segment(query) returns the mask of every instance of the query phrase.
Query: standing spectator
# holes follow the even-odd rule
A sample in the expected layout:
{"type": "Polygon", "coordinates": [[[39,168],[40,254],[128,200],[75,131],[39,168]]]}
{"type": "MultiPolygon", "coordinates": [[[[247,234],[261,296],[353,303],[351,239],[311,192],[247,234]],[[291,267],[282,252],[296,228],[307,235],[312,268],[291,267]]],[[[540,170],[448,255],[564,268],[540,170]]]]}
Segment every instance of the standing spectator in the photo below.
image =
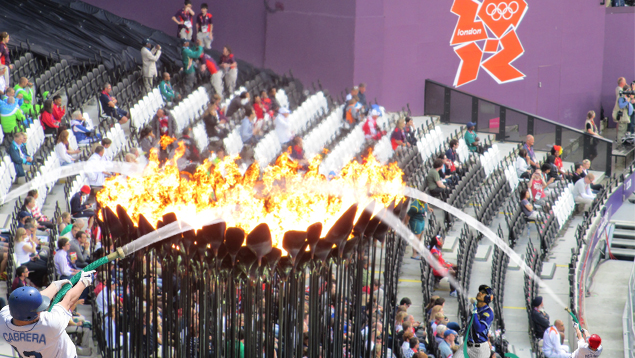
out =
{"type": "Polygon", "coordinates": [[[154,78],[157,76],[157,68],[156,63],[159,59],[161,55],[161,46],[157,44],[153,49],[152,44],[149,38],[144,41],[144,46],[141,50],[141,54],[143,66],[143,80],[146,92],[150,92],[152,90],[154,78]]]}
{"type": "Polygon", "coordinates": [[[411,146],[415,146],[417,142],[416,132],[416,128],[414,126],[414,122],[411,117],[406,117],[406,125],[404,129],[404,130],[406,137],[406,142],[410,144],[411,146]]]}
{"type": "Polygon", "coordinates": [[[52,112],[54,120],[60,123],[62,119],[66,113],[66,106],[62,105],[62,99],[60,95],[55,95],[53,98],[52,112]]]}
{"type": "Polygon", "coordinates": [[[531,167],[535,169],[538,169],[538,162],[536,158],[536,156],[534,152],[534,144],[535,140],[533,136],[531,135],[527,135],[525,144],[523,144],[523,147],[527,152],[529,156],[529,160],[528,162],[531,167]]]}
{"type": "Polygon", "coordinates": [[[27,124],[26,118],[23,112],[19,106],[15,102],[15,97],[8,97],[5,103],[0,105],[0,123],[2,127],[3,132],[5,135],[13,133],[13,132],[19,124],[27,124]]]}
{"type": "Polygon", "coordinates": [[[358,92],[357,97],[358,95],[359,102],[365,109],[369,108],[367,103],[366,94],[365,96],[366,87],[365,83],[360,83],[358,87],[358,92]]]}
{"type": "Polygon", "coordinates": [[[275,130],[283,150],[286,150],[289,145],[289,143],[293,138],[293,134],[291,130],[291,125],[289,117],[290,111],[286,108],[283,107],[279,109],[278,114],[274,122],[275,126],[275,130]]]}
{"type": "Polygon", "coordinates": [[[10,51],[8,47],[8,43],[10,39],[9,33],[5,32],[0,32],[0,70],[5,68],[4,75],[5,83],[7,87],[10,87],[10,73],[9,69],[13,70],[14,66],[11,62],[10,55],[10,51]]]}
{"type": "Polygon", "coordinates": [[[14,139],[9,148],[8,153],[15,167],[17,177],[25,177],[25,171],[23,165],[28,165],[32,164],[33,160],[25,151],[23,148],[23,144],[25,141],[25,135],[21,132],[19,132],[14,135],[14,139]]]}
{"type": "Polygon", "coordinates": [[[426,178],[427,184],[430,194],[434,197],[444,200],[447,193],[447,188],[444,184],[440,176],[439,171],[442,170],[444,163],[443,159],[436,158],[433,163],[433,166],[428,173],[426,178]]]}
{"type": "Polygon", "coordinates": [[[215,93],[222,97],[223,93],[223,88],[222,83],[223,73],[220,69],[219,66],[213,58],[209,55],[203,52],[201,55],[200,61],[205,64],[205,66],[209,72],[210,76],[210,81],[214,89],[215,93]]]}
{"type": "Polygon", "coordinates": [[[191,93],[192,89],[193,89],[196,77],[196,71],[195,60],[199,58],[203,50],[200,39],[198,39],[195,48],[191,49],[189,47],[190,43],[189,40],[184,40],[183,46],[181,50],[182,59],[184,72],[185,76],[185,87],[187,94],[191,93]]]}
{"type": "MultiPolygon", "coordinates": [[[[92,209],[92,205],[86,203],[89,195],[91,191],[89,185],[85,185],[80,188],[80,190],[72,196],[70,201],[71,209],[71,215],[76,218],[86,217],[91,219],[94,215],[94,211],[92,209]]],[[[89,226],[90,228],[90,221],[89,226]]]]}
{"type": "Polygon", "coordinates": [[[250,100],[250,96],[249,92],[243,91],[239,96],[235,96],[230,103],[225,113],[227,117],[230,117],[240,109],[243,108],[243,109],[247,107],[248,105],[250,100]]]}
{"type": "Polygon", "coordinates": [[[531,167],[529,164],[529,156],[527,152],[523,147],[519,151],[518,157],[516,159],[515,166],[517,173],[518,177],[522,179],[529,179],[531,175],[531,167]]]}
{"type": "MultiPolygon", "coordinates": [[[[92,171],[86,173],[89,185],[95,191],[100,190],[104,185],[106,172],[98,172],[92,171]]],[[[102,145],[95,147],[94,153],[90,156],[87,162],[100,162],[104,161],[105,148],[102,145]]]]}
{"type": "Polygon", "coordinates": [[[533,327],[534,334],[536,339],[542,339],[544,335],[545,330],[549,329],[549,315],[545,312],[544,308],[544,304],[542,296],[536,296],[532,302],[532,309],[531,316],[533,327]]]}
{"type": "Polygon", "coordinates": [[[585,132],[592,135],[602,138],[602,137],[599,133],[599,131],[594,121],[595,117],[595,112],[592,110],[587,113],[587,117],[585,123],[585,132]]]}
{"type": "Polygon", "coordinates": [[[159,83],[159,88],[164,101],[170,105],[174,102],[180,100],[181,96],[176,92],[173,89],[170,82],[170,74],[167,72],[163,72],[163,80],[159,83]]]}
{"type": "Polygon", "coordinates": [[[451,347],[454,343],[454,340],[457,338],[458,334],[456,331],[450,329],[446,329],[444,333],[443,340],[439,346],[440,353],[442,358],[447,358],[451,356],[452,355],[452,351],[451,347]]]}
{"type": "Polygon", "coordinates": [[[202,39],[203,45],[206,49],[211,49],[211,45],[213,41],[213,31],[212,14],[208,12],[208,6],[206,2],[201,5],[201,13],[197,17],[197,38],[202,39]]]}
{"type": "Polygon", "coordinates": [[[23,286],[32,287],[37,287],[28,277],[30,273],[28,269],[25,265],[20,265],[16,270],[16,276],[13,281],[11,289],[12,291],[20,287],[25,287],[23,286]]]}
{"type": "Polygon", "coordinates": [[[572,355],[569,351],[569,347],[561,344],[562,339],[561,338],[565,332],[565,328],[564,323],[560,320],[556,320],[553,326],[549,327],[544,331],[543,338],[543,346],[542,346],[545,357],[550,358],[568,358],[572,355]]]}
{"type": "Polygon", "coordinates": [[[226,45],[224,46],[222,55],[220,58],[220,66],[223,72],[224,83],[229,95],[233,94],[237,78],[237,71],[238,73],[237,63],[230,47],[226,45]]]}
{"type": "MultiPolygon", "coordinates": [[[[112,87],[110,83],[106,83],[101,93],[99,98],[103,112],[107,115],[114,118],[119,121],[120,124],[125,124],[128,120],[128,113],[122,109],[117,106],[117,99],[109,95],[112,90],[112,87]]],[[[46,101],[45,104],[46,107],[46,101]]]]}
{"type": "Polygon", "coordinates": [[[21,94],[23,102],[21,106],[20,106],[24,113],[32,116],[36,114],[40,110],[39,106],[34,106],[33,101],[35,97],[35,92],[32,84],[26,77],[21,77],[18,84],[14,88],[16,95],[21,94]]]}
{"type": "Polygon", "coordinates": [[[190,0],[185,0],[183,8],[178,11],[171,19],[178,25],[177,33],[177,37],[181,39],[187,40],[191,40],[193,35],[193,18],[195,13],[192,9],[192,5],[190,0]]]}
{"type": "Polygon", "coordinates": [[[75,274],[81,270],[74,268],[72,264],[68,253],[71,247],[70,242],[67,238],[62,238],[57,241],[58,249],[54,257],[54,264],[58,275],[60,280],[69,279],[75,274]]]}
{"type": "Polygon", "coordinates": [[[618,86],[615,90],[616,100],[612,115],[614,120],[617,124],[617,139],[621,138],[628,132],[632,133],[635,129],[635,126],[633,122],[635,119],[635,112],[633,109],[633,104],[635,103],[635,99],[624,94],[622,94],[622,91],[628,91],[629,88],[624,77],[620,77],[618,80],[618,86]]]}
{"type": "Polygon", "coordinates": [[[397,150],[398,147],[403,146],[410,146],[410,144],[406,142],[406,139],[404,131],[405,124],[405,120],[403,118],[398,120],[397,125],[394,130],[391,134],[390,138],[392,147],[393,150],[397,150]]]}
{"type": "Polygon", "coordinates": [[[475,130],[476,123],[470,121],[467,125],[467,131],[464,135],[464,139],[469,151],[472,152],[482,154],[484,150],[480,142],[480,138],[476,135],[475,130]]]}
{"type": "MultiPolygon", "coordinates": [[[[423,202],[417,199],[413,199],[409,207],[405,221],[408,225],[413,234],[420,240],[422,234],[425,229],[425,218],[428,212],[433,212],[426,202],[423,202]]],[[[413,247],[412,259],[421,259],[417,252],[413,247]]]]}
{"type": "Polygon", "coordinates": [[[53,115],[53,101],[49,99],[44,101],[42,111],[40,116],[40,120],[45,133],[46,134],[56,134],[60,125],[60,121],[55,119],[53,115]]]}
{"type": "Polygon", "coordinates": [[[242,142],[249,145],[253,145],[259,141],[262,137],[262,133],[260,129],[255,125],[256,120],[256,116],[253,110],[248,106],[245,110],[245,116],[241,123],[240,133],[242,142]]]}
{"type": "Polygon", "coordinates": [[[595,196],[592,192],[591,186],[595,177],[593,173],[588,173],[585,177],[579,180],[575,183],[573,191],[574,199],[575,203],[584,205],[583,210],[588,211],[594,200],[595,196]]]}
{"type": "Polygon", "coordinates": [[[520,193],[521,203],[520,201],[521,209],[526,218],[530,220],[534,220],[538,219],[539,213],[535,211],[533,206],[530,202],[531,198],[530,196],[530,192],[526,189],[522,189],[520,193]]]}
{"type": "Polygon", "coordinates": [[[176,129],[177,125],[175,120],[171,114],[167,113],[165,109],[160,108],[155,115],[151,121],[151,127],[153,133],[157,133],[160,137],[164,136],[175,137],[176,129]]]}
{"type": "Polygon", "coordinates": [[[61,166],[72,164],[76,159],[71,155],[76,155],[81,151],[77,150],[73,150],[69,149],[69,134],[67,130],[63,130],[59,136],[55,147],[55,151],[60,161],[61,166]]]}

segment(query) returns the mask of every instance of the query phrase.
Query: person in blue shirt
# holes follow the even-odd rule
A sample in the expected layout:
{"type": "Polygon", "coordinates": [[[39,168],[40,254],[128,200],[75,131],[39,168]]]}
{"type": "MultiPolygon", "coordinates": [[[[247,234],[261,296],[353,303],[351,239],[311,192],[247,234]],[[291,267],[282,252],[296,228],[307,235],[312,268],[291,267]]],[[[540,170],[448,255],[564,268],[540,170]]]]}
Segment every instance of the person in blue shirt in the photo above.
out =
{"type": "Polygon", "coordinates": [[[27,153],[24,143],[26,141],[25,136],[22,132],[19,132],[14,135],[14,139],[9,148],[8,153],[15,167],[17,177],[25,177],[25,171],[23,165],[30,165],[33,160],[27,153]]]}
{"type": "MultiPolygon", "coordinates": [[[[478,293],[476,297],[476,302],[472,304],[471,311],[471,325],[469,328],[469,335],[466,337],[464,345],[467,344],[467,355],[471,358],[491,358],[491,349],[488,340],[488,334],[492,323],[494,319],[494,313],[489,304],[493,299],[493,289],[486,285],[480,285],[478,293]]],[[[464,358],[463,345],[460,346],[458,351],[454,354],[453,358],[464,358]]]]}
{"type": "Polygon", "coordinates": [[[240,133],[241,139],[244,144],[248,144],[252,145],[258,142],[262,136],[260,129],[255,125],[256,115],[251,107],[245,107],[245,116],[241,123],[240,133]]]}

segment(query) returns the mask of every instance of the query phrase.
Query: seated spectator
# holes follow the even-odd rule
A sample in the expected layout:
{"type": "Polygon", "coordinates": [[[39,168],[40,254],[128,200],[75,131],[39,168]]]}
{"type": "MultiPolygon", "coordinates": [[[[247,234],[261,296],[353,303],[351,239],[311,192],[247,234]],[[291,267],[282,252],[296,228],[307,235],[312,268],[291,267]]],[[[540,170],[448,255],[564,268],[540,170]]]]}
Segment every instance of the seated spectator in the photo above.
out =
{"type": "Polygon", "coordinates": [[[37,189],[33,189],[27,192],[27,197],[32,197],[34,200],[34,204],[31,210],[31,212],[34,218],[39,221],[50,221],[46,216],[42,214],[40,209],[37,204],[37,200],[39,196],[38,190],[37,189]]]}
{"type": "Polygon", "coordinates": [[[435,327],[437,328],[434,330],[435,341],[437,344],[438,346],[444,339],[444,335],[445,331],[449,328],[443,324],[439,324],[435,327]]]}
{"type": "Polygon", "coordinates": [[[294,136],[293,132],[291,130],[291,123],[289,118],[290,112],[287,108],[281,107],[279,110],[274,122],[275,128],[276,133],[281,144],[283,150],[286,150],[294,136]]]}
{"type": "Polygon", "coordinates": [[[265,104],[267,105],[269,109],[273,114],[278,113],[279,110],[281,106],[280,105],[276,97],[277,90],[275,87],[271,87],[269,90],[268,94],[268,98],[264,99],[265,104]]]}
{"type": "Polygon", "coordinates": [[[403,330],[403,322],[405,318],[406,320],[408,315],[406,311],[401,311],[396,314],[395,323],[395,331],[399,332],[403,330]]]}
{"type": "MultiPolygon", "coordinates": [[[[106,176],[110,174],[106,172],[98,172],[92,171],[86,173],[88,183],[93,190],[96,191],[100,190],[104,186],[106,176]]],[[[96,162],[101,162],[108,161],[104,158],[105,152],[105,148],[102,146],[96,146],[93,154],[92,154],[87,161],[91,163],[96,162]]]]}
{"type": "Polygon", "coordinates": [[[449,320],[445,315],[442,307],[435,315],[431,324],[431,327],[433,331],[435,331],[438,325],[442,324],[445,325],[450,322],[449,320]]]}
{"type": "Polygon", "coordinates": [[[447,329],[446,331],[445,329],[443,341],[438,347],[441,354],[441,358],[446,358],[451,357],[453,353],[451,347],[454,343],[455,339],[457,338],[458,334],[455,330],[447,329]]]}
{"type": "Polygon", "coordinates": [[[115,153],[114,154],[110,148],[112,144],[112,140],[108,138],[104,138],[101,140],[101,144],[106,150],[106,154],[105,152],[104,158],[107,160],[112,160],[115,153]]]}
{"type": "Polygon", "coordinates": [[[81,150],[73,150],[69,149],[69,134],[67,130],[63,130],[58,137],[57,142],[55,147],[55,151],[60,161],[60,165],[63,166],[71,164],[76,160],[73,156],[78,154],[81,150]]]}
{"type": "Polygon", "coordinates": [[[574,171],[571,175],[571,182],[574,184],[580,179],[584,177],[585,176],[583,164],[581,162],[577,162],[575,163],[574,164],[574,171]]]}
{"type": "Polygon", "coordinates": [[[13,98],[18,106],[19,107],[21,107],[23,103],[23,95],[21,94],[16,95],[14,88],[8,87],[2,97],[2,100],[5,104],[9,98],[13,98]]]}
{"type": "Polygon", "coordinates": [[[70,242],[67,238],[60,238],[57,243],[58,245],[58,249],[54,257],[54,262],[55,268],[60,280],[69,279],[75,274],[80,271],[72,264],[68,253],[71,247],[70,242]]]}
{"type": "Polygon", "coordinates": [[[61,122],[55,119],[53,115],[53,100],[48,99],[44,101],[42,111],[40,115],[40,120],[44,130],[45,134],[56,134],[61,122]]]}
{"type": "Polygon", "coordinates": [[[38,209],[36,210],[37,205],[35,199],[31,196],[27,196],[23,202],[22,211],[27,211],[36,221],[39,227],[43,228],[52,229],[56,228],[54,224],[47,220],[42,220],[47,218],[42,216],[38,209]],[[39,220],[35,215],[37,210],[39,216],[39,220]]]}
{"type": "Polygon", "coordinates": [[[293,145],[291,148],[291,152],[290,157],[296,161],[297,161],[301,169],[306,170],[308,169],[309,162],[305,157],[303,147],[303,139],[299,136],[295,136],[293,140],[293,145]]]}
{"type": "Polygon", "coordinates": [[[532,302],[532,309],[531,316],[534,334],[536,339],[542,339],[544,335],[545,330],[549,328],[550,325],[549,320],[549,315],[545,312],[543,300],[542,296],[536,296],[532,302]]]}
{"type": "Polygon", "coordinates": [[[262,101],[261,95],[257,94],[256,94],[253,99],[253,108],[256,114],[257,121],[258,120],[265,120],[269,115],[266,107],[262,101]]]}
{"type": "MultiPolygon", "coordinates": [[[[424,309],[425,314],[429,316],[431,315],[431,312],[432,308],[436,306],[437,299],[441,298],[440,297],[436,295],[432,296],[431,296],[429,301],[424,309]]],[[[445,302],[444,300],[443,303],[445,302]]]]}
{"type": "Polygon", "coordinates": [[[531,175],[532,168],[529,164],[529,156],[527,152],[524,148],[520,148],[518,156],[516,159],[515,166],[517,173],[518,177],[522,179],[529,179],[531,175]]]}
{"type": "Polygon", "coordinates": [[[529,160],[528,162],[530,166],[534,169],[538,169],[539,165],[534,152],[534,144],[535,140],[533,136],[531,135],[527,135],[526,140],[526,141],[523,145],[523,147],[527,152],[529,156],[529,160]]]}
{"type": "Polygon", "coordinates": [[[447,158],[453,162],[454,166],[456,169],[457,174],[461,177],[464,175],[464,171],[460,161],[459,154],[458,156],[457,150],[459,146],[459,141],[456,139],[452,139],[449,143],[449,147],[446,151],[445,154],[447,158]]]}
{"type": "Polygon", "coordinates": [[[15,100],[13,97],[9,97],[6,102],[0,105],[0,123],[2,127],[3,133],[6,135],[13,133],[19,125],[23,125],[27,124],[27,120],[23,112],[20,108],[15,102],[15,100]]]}
{"type": "Polygon", "coordinates": [[[546,162],[541,165],[541,171],[548,188],[555,188],[560,180],[559,176],[557,172],[557,168],[552,164],[548,162],[546,162]]]}
{"type": "MultiPolygon", "coordinates": [[[[431,239],[429,249],[433,257],[437,260],[440,267],[441,267],[442,271],[438,271],[433,265],[433,275],[439,280],[446,276],[456,277],[456,265],[445,261],[442,256],[442,249],[444,242],[444,240],[439,234],[431,239]]],[[[450,285],[450,296],[457,297],[456,289],[451,282],[450,285]]]]}
{"type": "Polygon", "coordinates": [[[195,142],[191,136],[191,128],[187,127],[183,129],[181,137],[176,142],[182,142],[185,148],[185,152],[182,157],[194,163],[201,163],[201,157],[195,142]]]}
{"type": "Polygon", "coordinates": [[[39,257],[37,253],[37,242],[31,239],[29,235],[30,230],[34,229],[32,225],[28,224],[26,228],[17,228],[14,240],[14,251],[16,255],[17,263],[25,266],[31,274],[32,283],[40,287],[44,286],[47,274],[48,274],[47,262],[39,257]]]}
{"type": "Polygon", "coordinates": [[[250,98],[250,93],[245,91],[240,94],[240,95],[233,98],[228,106],[227,111],[226,109],[225,116],[230,117],[240,109],[242,108],[246,108],[249,104],[250,98]]]}
{"type": "Polygon", "coordinates": [[[57,222],[57,227],[59,235],[63,235],[62,233],[71,222],[71,216],[69,212],[64,212],[58,217],[57,222]]]}
{"type": "Polygon", "coordinates": [[[14,139],[10,146],[9,145],[8,153],[15,167],[17,177],[24,177],[25,175],[24,165],[32,165],[33,159],[26,153],[26,149],[23,143],[26,141],[26,137],[23,132],[19,132],[14,135],[14,139]]]}
{"type": "Polygon", "coordinates": [[[91,191],[89,185],[84,185],[78,192],[73,195],[70,201],[71,211],[71,215],[76,218],[81,217],[92,218],[95,214],[93,210],[93,205],[87,204],[87,200],[89,195],[91,191]]]}
{"type": "Polygon", "coordinates": [[[65,237],[70,240],[76,237],[77,234],[81,231],[82,231],[85,225],[83,219],[79,218],[71,225],[68,225],[68,231],[64,231],[64,232],[60,234],[60,237],[65,237]]]}
{"type": "Polygon", "coordinates": [[[173,116],[164,109],[159,108],[150,123],[153,133],[157,133],[160,137],[164,136],[175,137],[176,135],[177,124],[173,116]]]}
{"type": "Polygon", "coordinates": [[[563,175],[567,174],[567,171],[563,169],[563,164],[561,156],[563,151],[562,147],[557,145],[554,145],[550,151],[550,155],[547,158],[547,162],[548,162],[554,165],[557,169],[557,173],[563,175]]]}
{"type": "Polygon", "coordinates": [[[150,150],[158,144],[153,131],[151,127],[147,126],[142,129],[139,135],[139,144],[147,157],[149,157],[150,150]]]}
{"type": "Polygon", "coordinates": [[[415,128],[413,119],[410,117],[406,117],[405,121],[406,123],[404,130],[406,137],[406,142],[410,144],[411,146],[415,146],[417,142],[416,132],[416,128],[415,128]]]}
{"type": "Polygon", "coordinates": [[[398,147],[409,147],[410,145],[406,140],[404,129],[405,125],[405,121],[403,118],[398,120],[396,127],[392,133],[390,138],[392,147],[393,150],[397,150],[398,147]]]}
{"type": "Polygon", "coordinates": [[[261,139],[263,134],[259,126],[255,125],[256,121],[256,115],[254,111],[249,107],[245,107],[245,116],[241,123],[240,133],[242,142],[249,145],[254,145],[261,139]]]}
{"type": "Polygon", "coordinates": [[[366,119],[364,123],[362,128],[365,135],[365,139],[370,140],[379,140],[386,133],[380,129],[377,123],[377,119],[381,114],[376,110],[371,110],[369,115],[366,119]]]}
{"type": "Polygon", "coordinates": [[[464,139],[469,151],[476,153],[483,154],[484,150],[479,137],[476,135],[475,130],[476,123],[470,121],[467,125],[467,131],[464,135],[464,139]]]}
{"type": "Polygon", "coordinates": [[[230,96],[234,93],[237,77],[238,70],[237,67],[237,63],[232,52],[231,48],[228,46],[224,46],[219,62],[220,62],[220,68],[222,69],[223,75],[224,84],[230,96]]]}
{"type": "Polygon", "coordinates": [[[87,232],[80,231],[76,233],[74,238],[70,240],[70,246],[69,253],[75,253],[77,258],[75,264],[77,268],[82,269],[86,267],[90,262],[90,242],[86,233],[87,232]]]}
{"type": "Polygon", "coordinates": [[[62,99],[60,95],[55,95],[53,98],[53,103],[52,107],[53,113],[52,113],[55,120],[55,121],[60,122],[66,113],[66,106],[62,106],[62,99]]]}
{"type": "Polygon", "coordinates": [[[20,287],[37,287],[28,277],[30,273],[28,269],[25,265],[20,265],[16,270],[15,277],[12,283],[11,291],[12,291],[20,287]]]}
{"type": "Polygon", "coordinates": [[[35,91],[32,83],[25,77],[21,77],[18,84],[16,84],[14,88],[16,95],[22,95],[22,103],[20,107],[25,114],[29,115],[37,113],[40,109],[40,105],[35,105],[34,97],[35,99],[35,91]]]}
{"type": "Polygon", "coordinates": [[[135,155],[131,153],[126,153],[124,159],[125,162],[133,164],[136,164],[137,162],[135,155]]]}
{"type": "Polygon", "coordinates": [[[170,80],[170,74],[167,72],[163,72],[163,80],[160,82],[159,87],[163,100],[169,105],[180,100],[181,98],[180,94],[174,91],[171,85],[170,80]]]}
{"type": "Polygon", "coordinates": [[[531,200],[530,193],[527,189],[522,189],[520,193],[521,203],[520,203],[522,211],[525,217],[530,220],[534,220],[538,219],[539,215],[540,214],[536,211],[535,211],[533,206],[530,201],[531,200]]]}
{"type": "Polygon", "coordinates": [[[575,203],[579,204],[583,204],[583,210],[588,211],[592,204],[595,196],[592,191],[591,186],[595,177],[593,173],[588,173],[585,177],[577,181],[574,186],[573,193],[575,203]]]}
{"type": "Polygon", "coordinates": [[[438,159],[442,159],[443,163],[442,169],[438,172],[441,178],[444,183],[449,185],[452,188],[457,184],[459,179],[456,173],[456,169],[453,162],[447,158],[445,154],[441,153],[438,157],[438,159]]]}
{"type": "Polygon", "coordinates": [[[415,352],[410,350],[410,340],[414,337],[415,333],[410,330],[404,332],[403,337],[403,342],[401,346],[402,352],[402,353],[405,357],[408,353],[408,351],[409,351],[413,352],[410,355],[411,358],[414,353],[415,352]]]}
{"type": "Polygon", "coordinates": [[[412,358],[414,355],[419,349],[419,341],[417,337],[413,337],[409,339],[410,346],[408,350],[404,350],[404,358],[412,358]]]}
{"type": "Polygon", "coordinates": [[[111,84],[106,83],[101,93],[99,98],[101,105],[102,111],[107,115],[117,120],[121,124],[125,124],[128,120],[128,112],[118,107],[117,104],[118,103],[117,99],[109,95],[112,89],[111,84]]]}
{"type": "MultiPolygon", "coordinates": [[[[584,175],[582,177],[586,176],[591,168],[591,162],[589,159],[585,159],[582,161],[583,171],[584,175]]],[[[603,186],[599,184],[591,184],[591,189],[596,193],[603,189],[603,186]]]]}
{"type": "Polygon", "coordinates": [[[444,163],[445,162],[441,159],[436,158],[434,162],[432,167],[428,173],[426,177],[427,186],[431,196],[444,200],[445,200],[447,192],[447,188],[443,182],[441,178],[439,173],[442,169],[444,163]]]}
{"type": "Polygon", "coordinates": [[[77,110],[72,113],[72,119],[70,124],[72,132],[76,139],[79,144],[88,144],[95,141],[101,140],[101,134],[97,133],[93,130],[88,129],[88,122],[84,119],[81,110],[77,110]]]}
{"type": "Polygon", "coordinates": [[[547,187],[547,182],[546,182],[541,170],[537,169],[532,175],[530,179],[530,201],[532,201],[537,205],[541,207],[545,205],[547,197],[550,193],[550,191],[547,187]]]}
{"type": "Polygon", "coordinates": [[[564,323],[560,320],[556,320],[553,325],[544,331],[543,340],[543,346],[542,344],[543,354],[548,358],[568,358],[571,356],[569,346],[561,344],[565,329],[564,323]]]}

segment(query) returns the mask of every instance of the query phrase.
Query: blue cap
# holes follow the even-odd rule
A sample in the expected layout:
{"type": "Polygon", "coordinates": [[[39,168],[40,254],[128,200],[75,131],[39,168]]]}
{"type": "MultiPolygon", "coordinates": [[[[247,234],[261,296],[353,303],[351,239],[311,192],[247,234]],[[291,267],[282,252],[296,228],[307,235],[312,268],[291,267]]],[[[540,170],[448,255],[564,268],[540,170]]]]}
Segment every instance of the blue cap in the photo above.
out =
{"type": "Polygon", "coordinates": [[[38,317],[38,312],[45,311],[50,304],[50,298],[46,296],[41,295],[37,289],[33,287],[28,287],[24,286],[17,289],[12,292],[9,298],[9,308],[11,316],[16,320],[25,321],[31,321],[38,317]]]}
{"type": "Polygon", "coordinates": [[[444,333],[444,338],[449,336],[451,334],[455,334],[453,335],[458,336],[458,334],[455,330],[449,329],[447,329],[444,333]]]}
{"type": "Polygon", "coordinates": [[[476,123],[472,122],[468,122],[467,125],[468,128],[473,127],[477,126],[476,125],[476,123]]]}

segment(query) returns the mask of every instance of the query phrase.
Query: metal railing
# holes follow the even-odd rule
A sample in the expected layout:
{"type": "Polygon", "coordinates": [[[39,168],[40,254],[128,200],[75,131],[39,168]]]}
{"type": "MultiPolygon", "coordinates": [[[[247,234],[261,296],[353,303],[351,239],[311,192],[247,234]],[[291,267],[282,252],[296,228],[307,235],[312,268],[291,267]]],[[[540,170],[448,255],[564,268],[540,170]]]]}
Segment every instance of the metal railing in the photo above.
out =
{"type": "Polygon", "coordinates": [[[628,286],[627,298],[624,310],[623,319],[624,352],[624,358],[635,358],[635,263],[634,263],[628,286]]]}
{"type": "Polygon", "coordinates": [[[607,177],[612,174],[612,155],[613,145],[612,141],[590,135],[582,131],[524,111],[519,110],[479,97],[437,82],[427,79],[425,83],[424,115],[440,115],[442,123],[453,123],[466,124],[470,122],[475,122],[477,131],[496,134],[496,140],[505,141],[523,142],[527,135],[533,135],[535,139],[534,150],[549,151],[553,145],[559,145],[563,147],[562,160],[572,162],[581,162],[584,158],[593,161],[594,170],[604,171],[607,177]]]}

